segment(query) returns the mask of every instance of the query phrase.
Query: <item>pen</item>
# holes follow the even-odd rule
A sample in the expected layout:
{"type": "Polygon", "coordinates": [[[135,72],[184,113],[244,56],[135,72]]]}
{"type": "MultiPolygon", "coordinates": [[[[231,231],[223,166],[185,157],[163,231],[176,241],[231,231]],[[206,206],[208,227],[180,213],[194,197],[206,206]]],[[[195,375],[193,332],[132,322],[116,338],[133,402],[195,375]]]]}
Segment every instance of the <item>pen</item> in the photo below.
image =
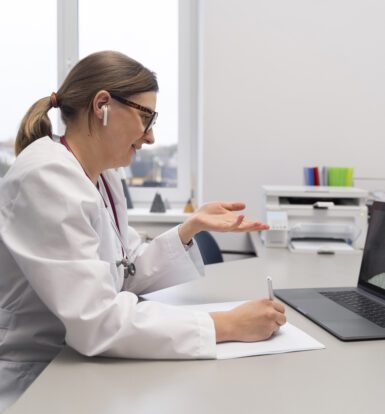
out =
{"type": "Polygon", "coordinates": [[[274,298],[272,282],[272,278],[270,277],[268,277],[266,278],[267,282],[268,292],[269,300],[273,300],[274,298]]]}

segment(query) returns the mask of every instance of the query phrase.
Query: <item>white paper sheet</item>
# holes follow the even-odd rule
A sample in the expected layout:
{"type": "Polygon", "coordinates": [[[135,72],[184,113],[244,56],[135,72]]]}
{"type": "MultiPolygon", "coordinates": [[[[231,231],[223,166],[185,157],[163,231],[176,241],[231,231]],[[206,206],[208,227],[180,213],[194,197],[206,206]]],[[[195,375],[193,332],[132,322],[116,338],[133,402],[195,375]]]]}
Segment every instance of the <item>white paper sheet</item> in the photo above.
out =
{"type": "MultiPolygon", "coordinates": [[[[238,342],[230,342],[217,344],[217,359],[227,359],[251,356],[302,351],[320,349],[326,348],[325,346],[298,328],[287,322],[285,325],[268,340],[250,343],[238,342]]],[[[215,303],[189,306],[187,307],[208,312],[223,311],[231,309],[243,303],[244,302],[227,302],[223,303],[215,303]]]]}
{"type": "Polygon", "coordinates": [[[291,241],[289,247],[292,252],[301,252],[305,253],[309,252],[340,253],[352,253],[356,250],[346,242],[334,240],[322,241],[316,241],[298,240],[296,241],[291,241]]]}

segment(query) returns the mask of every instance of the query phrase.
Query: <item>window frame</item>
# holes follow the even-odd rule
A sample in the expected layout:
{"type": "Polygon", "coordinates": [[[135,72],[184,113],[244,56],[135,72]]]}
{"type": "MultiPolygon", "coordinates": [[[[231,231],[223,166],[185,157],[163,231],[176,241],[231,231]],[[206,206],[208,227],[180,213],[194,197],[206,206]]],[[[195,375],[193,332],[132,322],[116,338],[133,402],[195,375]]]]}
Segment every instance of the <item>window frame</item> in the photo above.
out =
{"type": "MultiPolygon", "coordinates": [[[[197,32],[198,6],[195,0],[179,0],[179,51],[178,120],[178,183],[176,188],[155,187],[151,188],[142,187],[138,188],[130,187],[130,192],[135,207],[149,206],[157,191],[174,206],[184,205],[190,197],[192,192],[196,194],[196,176],[193,166],[196,160],[196,151],[198,130],[197,125],[197,101],[198,97],[197,64],[197,32]]],[[[62,83],[66,75],[79,59],[79,27],[78,0],[57,0],[58,20],[58,85],[62,83]]],[[[64,134],[64,125],[59,120],[59,134],[64,134]]]]}

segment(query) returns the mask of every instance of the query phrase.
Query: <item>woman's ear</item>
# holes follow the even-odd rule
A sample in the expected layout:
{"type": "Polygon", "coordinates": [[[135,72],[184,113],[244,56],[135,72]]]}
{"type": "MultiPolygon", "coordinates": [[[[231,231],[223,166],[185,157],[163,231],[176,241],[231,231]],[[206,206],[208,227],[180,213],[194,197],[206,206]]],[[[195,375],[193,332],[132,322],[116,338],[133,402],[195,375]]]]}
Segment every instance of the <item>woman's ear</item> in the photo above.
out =
{"type": "Polygon", "coordinates": [[[99,91],[99,93],[98,91],[93,100],[93,111],[97,118],[101,120],[103,122],[103,126],[106,126],[108,117],[108,107],[111,100],[111,96],[110,95],[107,91],[103,90],[99,91]]]}

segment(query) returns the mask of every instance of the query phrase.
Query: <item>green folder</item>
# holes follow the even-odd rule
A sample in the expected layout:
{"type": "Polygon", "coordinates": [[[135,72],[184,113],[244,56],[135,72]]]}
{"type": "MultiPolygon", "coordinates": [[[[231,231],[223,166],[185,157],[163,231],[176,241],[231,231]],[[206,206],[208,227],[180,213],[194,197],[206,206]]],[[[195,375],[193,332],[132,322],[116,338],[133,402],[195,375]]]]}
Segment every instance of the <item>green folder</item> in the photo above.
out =
{"type": "Polygon", "coordinates": [[[353,186],[353,168],[349,167],[328,167],[327,170],[327,182],[329,186],[353,186]]]}

